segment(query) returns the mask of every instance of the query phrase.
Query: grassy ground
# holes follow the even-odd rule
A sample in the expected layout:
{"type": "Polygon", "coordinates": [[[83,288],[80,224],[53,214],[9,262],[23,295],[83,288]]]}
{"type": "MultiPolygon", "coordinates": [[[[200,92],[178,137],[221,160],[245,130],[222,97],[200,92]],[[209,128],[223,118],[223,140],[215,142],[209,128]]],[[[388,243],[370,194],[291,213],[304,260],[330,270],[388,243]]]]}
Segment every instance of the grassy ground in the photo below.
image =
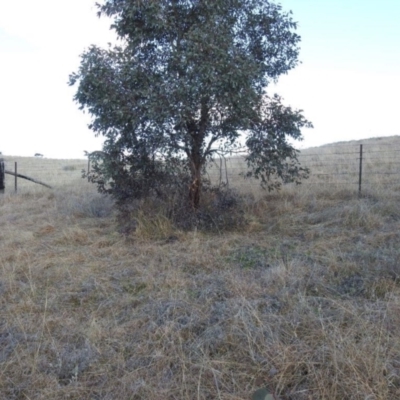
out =
{"type": "MultiPolygon", "coordinates": [[[[309,183],[299,187],[284,187],[282,192],[260,195],[254,185],[245,186],[233,176],[230,183],[246,191],[248,186],[259,196],[245,206],[249,225],[239,232],[212,234],[178,231],[160,217],[158,226],[140,220],[138,232],[127,237],[119,234],[110,200],[99,196],[90,185],[78,177],[86,162],[19,159],[19,171],[55,186],[52,191],[21,180],[19,193],[12,193],[12,178],[8,177],[6,194],[0,197],[0,399],[188,399],[249,399],[256,389],[266,386],[282,400],[400,399],[400,187],[397,175],[372,178],[359,200],[353,177],[345,176],[349,184],[330,182],[315,175],[309,183]]],[[[317,154],[320,167],[332,172],[327,165],[338,145],[308,150],[308,154],[317,154]]],[[[388,154],[382,153],[378,166],[384,168],[392,162],[388,154]]],[[[397,138],[370,144],[370,149],[389,143],[392,150],[397,138]]]]}

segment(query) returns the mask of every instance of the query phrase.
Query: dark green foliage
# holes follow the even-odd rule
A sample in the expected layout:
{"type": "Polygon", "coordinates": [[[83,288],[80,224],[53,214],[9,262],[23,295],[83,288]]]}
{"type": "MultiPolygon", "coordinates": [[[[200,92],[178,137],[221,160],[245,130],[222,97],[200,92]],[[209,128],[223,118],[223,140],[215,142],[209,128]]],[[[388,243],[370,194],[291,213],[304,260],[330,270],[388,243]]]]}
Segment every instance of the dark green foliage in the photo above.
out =
{"type": "Polygon", "coordinates": [[[298,65],[299,37],[295,32],[296,26],[289,13],[283,12],[280,5],[264,0],[106,0],[101,4],[97,4],[99,16],[107,16],[113,19],[112,27],[120,39],[120,44],[103,50],[93,45],[82,54],[80,69],[70,76],[70,85],[78,85],[74,100],[93,117],[90,127],[96,134],[105,136],[104,153],[93,160],[94,166],[89,179],[98,184],[100,190],[110,193],[119,199],[152,195],[163,196],[172,185],[183,185],[189,195],[189,204],[194,209],[199,210],[205,164],[216,155],[228,155],[242,147],[239,140],[241,134],[247,135],[248,165],[253,169],[248,175],[261,179],[262,184],[270,189],[278,185],[269,183],[271,176],[284,181],[297,181],[307,175],[298,165],[295,150],[287,139],[301,139],[300,128],[312,125],[298,112],[282,105],[279,96],[267,97],[266,90],[268,84],[298,65]]]}
{"type": "Polygon", "coordinates": [[[119,205],[130,199],[139,199],[154,196],[162,198],[171,195],[171,190],[178,190],[183,186],[189,184],[189,176],[185,169],[185,165],[181,159],[171,157],[167,160],[161,161],[154,158],[147,157],[139,153],[126,155],[117,151],[102,152],[85,153],[91,159],[91,170],[88,175],[84,170],[83,177],[88,177],[90,181],[97,184],[98,188],[101,193],[111,194],[117,201],[119,205]]]}
{"type": "Polygon", "coordinates": [[[294,139],[301,139],[301,127],[312,127],[311,123],[302,116],[301,112],[282,105],[281,99],[277,94],[262,108],[259,120],[254,122],[253,128],[247,139],[246,144],[250,154],[245,158],[250,169],[246,176],[261,179],[261,183],[262,187],[272,190],[280,187],[281,183],[288,183],[293,182],[300,183],[301,179],[304,179],[308,177],[309,170],[300,166],[297,156],[298,152],[287,140],[288,136],[294,139]]]}

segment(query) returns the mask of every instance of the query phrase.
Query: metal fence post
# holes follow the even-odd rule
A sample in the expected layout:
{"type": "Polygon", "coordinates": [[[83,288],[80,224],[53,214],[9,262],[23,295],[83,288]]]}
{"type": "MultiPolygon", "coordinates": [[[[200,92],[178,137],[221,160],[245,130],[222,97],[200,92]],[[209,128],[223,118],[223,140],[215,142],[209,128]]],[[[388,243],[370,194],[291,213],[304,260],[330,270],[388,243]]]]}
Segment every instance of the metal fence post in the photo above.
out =
{"type": "Polygon", "coordinates": [[[362,170],[363,152],[363,146],[364,145],[360,144],[360,156],[359,161],[360,159],[359,166],[359,197],[361,197],[362,179],[362,170]]]}

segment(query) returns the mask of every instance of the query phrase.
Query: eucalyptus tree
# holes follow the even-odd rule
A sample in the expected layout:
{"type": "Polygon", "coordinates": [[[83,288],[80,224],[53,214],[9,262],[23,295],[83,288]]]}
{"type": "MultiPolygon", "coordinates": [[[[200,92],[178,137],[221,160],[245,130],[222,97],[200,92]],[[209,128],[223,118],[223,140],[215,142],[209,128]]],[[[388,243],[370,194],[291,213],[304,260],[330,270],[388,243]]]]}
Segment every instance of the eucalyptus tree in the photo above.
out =
{"type": "MultiPolygon", "coordinates": [[[[311,126],[300,111],[284,105],[280,96],[266,92],[269,85],[298,65],[300,36],[296,33],[297,24],[290,13],[283,11],[281,6],[269,0],[105,0],[97,6],[98,16],[110,17],[119,41],[105,49],[92,45],[81,56],[81,63],[78,71],[70,75],[69,85],[78,85],[74,100],[93,117],[89,127],[97,134],[105,137],[103,152],[111,157],[108,161],[97,165],[95,180],[104,190],[106,182],[111,184],[109,191],[115,194],[118,186],[156,188],[165,178],[165,171],[186,168],[190,179],[187,183],[189,200],[194,209],[199,208],[204,167],[214,156],[232,154],[240,148],[246,148],[246,159],[249,169],[247,175],[260,179],[262,187],[272,189],[279,186],[281,182],[298,182],[307,176],[307,170],[301,167],[297,157],[298,153],[289,139],[302,139],[301,128],[311,126]]],[[[127,190],[134,196],[144,190],[127,190]]]]}

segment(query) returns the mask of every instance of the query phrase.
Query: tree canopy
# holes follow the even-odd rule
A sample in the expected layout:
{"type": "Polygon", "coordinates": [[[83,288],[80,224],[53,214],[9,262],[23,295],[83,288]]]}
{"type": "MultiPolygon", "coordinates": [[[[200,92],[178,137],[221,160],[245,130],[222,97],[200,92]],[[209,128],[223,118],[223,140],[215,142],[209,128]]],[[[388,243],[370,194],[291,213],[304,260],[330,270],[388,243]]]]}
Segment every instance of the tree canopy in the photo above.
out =
{"type": "Polygon", "coordinates": [[[144,193],[142,189],[156,188],[160,181],[165,180],[165,172],[177,167],[187,169],[190,178],[187,184],[190,202],[194,209],[199,208],[202,183],[202,173],[207,162],[217,154],[227,155],[242,147],[247,149],[246,158],[249,168],[247,175],[260,179],[263,186],[270,189],[279,186],[279,182],[298,181],[307,176],[307,171],[299,165],[296,150],[288,139],[301,140],[301,128],[311,126],[300,111],[284,105],[279,95],[267,93],[268,85],[298,65],[300,38],[290,12],[284,12],[280,5],[268,0],[106,0],[97,6],[99,16],[109,16],[113,21],[111,28],[118,34],[119,42],[104,49],[92,45],[83,53],[78,71],[70,75],[69,85],[78,85],[74,100],[93,117],[89,127],[97,134],[104,136],[104,154],[108,155],[101,166],[97,165],[96,181],[103,187],[108,181],[115,192],[117,183],[136,189],[128,191],[133,196],[144,193]]]}

